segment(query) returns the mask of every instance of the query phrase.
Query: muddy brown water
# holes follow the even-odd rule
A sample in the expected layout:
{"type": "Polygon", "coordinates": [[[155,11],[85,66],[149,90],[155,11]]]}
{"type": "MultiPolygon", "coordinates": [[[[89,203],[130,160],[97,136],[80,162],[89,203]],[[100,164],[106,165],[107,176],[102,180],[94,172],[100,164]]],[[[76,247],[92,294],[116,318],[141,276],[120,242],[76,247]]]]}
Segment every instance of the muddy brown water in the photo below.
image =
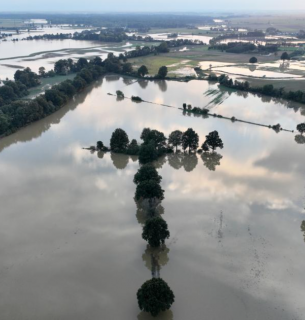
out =
{"type": "Polygon", "coordinates": [[[283,132],[277,133],[270,129],[214,118],[183,116],[181,110],[144,103],[137,104],[128,100],[118,101],[107,93],[122,90],[126,96],[136,95],[148,101],[180,107],[184,102],[203,107],[209,104],[212,111],[256,122],[271,124],[281,123],[286,129],[294,129],[304,118],[299,107],[265,100],[251,95],[245,96],[235,93],[221,92],[216,85],[198,81],[186,83],[168,82],[155,82],[139,83],[113,76],[109,76],[94,85],[58,112],[0,141],[1,205],[0,248],[0,315],[2,320],[49,320],[152,319],[149,315],[140,311],[137,305],[136,292],[143,282],[151,277],[151,260],[145,241],[141,237],[141,230],[144,219],[133,200],[135,189],[133,177],[139,166],[136,158],[112,154],[92,153],[82,149],[101,140],[108,146],[111,134],[117,127],[125,129],[130,138],[138,139],[143,128],[148,127],[163,131],[167,135],[175,129],[185,130],[191,127],[199,134],[201,144],[209,131],[218,130],[225,148],[216,152],[221,156],[177,155],[159,159],[156,165],[162,177],[162,187],[165,191],[165,199],[162,204],[171,235],[160,263],[160,274],[174,290],[176,301],[170,310],[155,319],[171,320],[226,319],[238,320],[273,319],[304,319],[305,245],[301,225],[304,219],[304,159],[305,145],[296,143],[295,134],[283,132]],[[210,103],[216,97],[221,104],[210,103]]]}

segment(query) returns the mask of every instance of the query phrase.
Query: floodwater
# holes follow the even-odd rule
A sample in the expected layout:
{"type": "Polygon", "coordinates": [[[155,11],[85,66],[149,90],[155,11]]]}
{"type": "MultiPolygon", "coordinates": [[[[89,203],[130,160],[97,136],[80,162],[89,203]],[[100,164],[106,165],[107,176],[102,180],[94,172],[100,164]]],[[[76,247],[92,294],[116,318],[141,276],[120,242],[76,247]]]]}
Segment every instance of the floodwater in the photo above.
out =
{"type": "Polygon", "coordinates": [[[212,38],[212,36],[197,35],[183,34],[179,34],[178,37],[174,38],[168,38],[168,35],[170,35],[170,33],[160,33],[158,34],[147,34],[155,40],[176,40],[178,39],[191,40],[195,41],[196,40],[202,41],[204,43],[209,44],[209,42],[212,38]]]}
{"type": "Polygon", "coordinates": [[[171,235],[165,250],[160,253],[159,272],[173,290],[176,298],[171,310],[155,318],[159,320],[211,319],[246,320],[267,319],[272,320],[305,319],[304,294],[305,244],[301,224],[304,219],[304,158],[305,146],[302,137],[295,140],[296,133],[282,132],[277,133],[268,128],[211,117],[207,119],[184,115],[181,110],[148,103],[134,103],[127,99],[120,101],[107,94],[122,90],[127,98],[134,94],[148,101],[180,107],[183,102],[202,107],[209,105],[211,112],[263,124],[281,124],[284,129],[293,129],[304,120],[305,112],[299,105],[278,102],[244,93],[219,90],[217,85],[202,81],[193,81],[188,83],[136,81],[109,75],[78,96],[58,112],[0,141],[1,202],[0,263],[0,306],[1,320],[49,320],[53,319],[78,320],[153,319],[137,309],[136,292],[143,282],[151,278],[151,253],[140,236],[144,217],[133,200],[135,189],[132,179],[139,166],[136,158],[114,154],[92,153],[82,149],[101,140],[108,146],[111,133],[117,128],[124,128],[130,137],[138,139],[143,128],[148,127],[160,130],[167,135],[174,130],[192,128],[199,134],[201,144],[209,132],[217,130],[224,143],[224,148],[214,155],[174,155],[160,159],[156,164],[162,178],[162,187],[165,191],[165,199],[162,204],[171,235]]]}
{"type": "MultiPolygon", "coordinates": [[[[9,41],[0,43],[0,81],[7,78],[12,79],[16,71],[16,70],[29,67],[36,73],[42,65],[48,71],[54,68],[54,63],[60,59],[69,59],[67,58],[77,59],[81,57],[89,58],[97,55],[104,59],[106,58],[109,52],[114,52],[117,54],[132,50],[132,44],[128,42],[117,44],[104,43],[92,41],[66,39],[64,40],[44,40],[22,41],[15,42],[9,41]]],[[[58,33],[52,28],[53,32],[58,33]]]]}

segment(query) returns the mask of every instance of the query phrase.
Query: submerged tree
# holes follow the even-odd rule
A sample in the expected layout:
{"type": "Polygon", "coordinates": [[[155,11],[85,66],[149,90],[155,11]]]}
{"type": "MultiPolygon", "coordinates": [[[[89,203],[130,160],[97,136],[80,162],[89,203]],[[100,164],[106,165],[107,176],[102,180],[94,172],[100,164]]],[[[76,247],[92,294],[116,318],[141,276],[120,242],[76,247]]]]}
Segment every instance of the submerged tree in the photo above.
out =
{"type": "Polygon", "coordinates": [[[251,57],[249,61],[249,63],[253,63],[252,64],[259,62],[258,61],[256,57],[251,57]]]}
{"type": "Polygon", "coordinates": [[[123,130],[119,128],[120,129],[116,129],[113,133],[110,142],[110,147],[112,151],[117,152],[122,152],[126,151],[127,148],[129,143],[129,139],[127,133],[123,130]]]}
{"type": "Polygon", "coordinates": [[[150,143],[141,145],[140,149],[139,150],[139,162],[142,164],[144,164],[155,161],[158,157],[158,154],[156,150],[153,142],[150,143]]]}
{"type": "Polygon", "coordinates": [[[285,61],[286,60],[290,60],[290,57],[288,53],[287,52],[283,52],[285,53],[282,53],[281,58],[281,60],[285,61]]]}
{"type": "Polygon", "coordinates": [[[190,128],[185,132],[183,133],[182,138],[182,146],[184,151],[189,148],[189,152],[194,151],[198,148],[199,141],[199,137],[197,133],[191,128],[190,128]]]}
{"type": "Polygon", "coordinates": [[[168,226],[165,220],[164,220],[160,217],[155,217],[148,219],[145,223],[144,228],[143,226],[142,238],[148,242],[151,247],[158,247],[162,244],[164,244],[166,239],[170,238],[170,233],[168,230],[168,226]]]}
{"type": "Polygon", "coordinates": [[[214,132],[210,132],[209,135],[206,136],[206,139],[205,144],[209,147],[214,151],[218,147],[222,149],[223,147],[223,143],[219,136],[218,132],[216,131],[212,131],[214,132]]]}
{"type": "Polygon", "coordinates": [[[138,184],[144,181],[151,180],[153,180],[159,183],[161,182],[162,178],[158,173],[154,166],[150,164],[146,164],[142,166],[141,166],[137,173],[135,175],[133,180],[135,184],[138,184]]]}
{"type": "Polygon", "coordinates": [[[175,297],[173,292],[168,285],[163,279],[159,278],[153,278],[153,279],[146,281],[137,292],[137,296],[139,308],[144,311],[151,313],[152,316],[156,317],[160,312],[168,310],[175,301],[175,297]]]}
{"type": "Polygon", "coordinates": [[[305,131],[305,123],[300,123],[302,124],[298,124],[296,128],[301,134],[302,136],[305,131]]]}
{"type": "Polygon", "coordinates": [[[127,154],[136,156],[137,154],[138,156],[140,148],[139,146],[136,139],[133,139],[130,143],[127,148],[127,154]]]}
{"type": "Polygon", "coordinates": [[[176,130],[172,132],[169,136],[168,143],[177,149],[175,150],[177,151],[178,146],[181,146],[182,142],[182,134],[183,134],[180,130],[176,130]]]}
{"type": "Polygon", "coordinates": [[[138,201],[142,199],[147,199],[151,201],[152,202],[158,199],[163,201],[164,197],[164,190],[163,190],[158,182],[154,180],[147,180],[139,182],[139,183],[136,188],[135,199],[138,201]]]}
{"type": "Polygon", "coordinates": [[[98,141],[97,144],[96,148],[98,151],[102,151],[104,149],[104,145],[102,141],[98,141]]]}

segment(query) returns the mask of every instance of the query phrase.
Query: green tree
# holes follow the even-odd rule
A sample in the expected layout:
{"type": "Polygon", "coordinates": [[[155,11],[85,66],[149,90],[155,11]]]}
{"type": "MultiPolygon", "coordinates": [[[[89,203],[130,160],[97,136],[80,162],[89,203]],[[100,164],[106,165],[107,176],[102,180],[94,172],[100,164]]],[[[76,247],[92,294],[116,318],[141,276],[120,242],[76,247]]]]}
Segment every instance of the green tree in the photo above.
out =
{"type": "Polygon", "coordinates": [[[45,67],[40,67],[39,70],[39,74],[41,77],[45,77],[46,74],[45,67]]]}
{"type": "Polygon", "coordinates": [[[182,145],[184,152],[188,147],[189,151],[189,152],[194,151],[198,148],[199,142],[199,137],[197,133],[191,128],[190,128],[185,132],[183,133],[182,138],[182,145]]]}
{"type": "Polygon", "coordinates": [[[166,66],[163,66],[159,68],[158,75],[159,78],[163,79],[167,76],[168,70],[166,66]]]}
{"type": "Polygon", "coordinates": [[[8,129],[10,124],[10,120],[8,116],[4,114],[0,111],[0,135],[3,135],[8,129]]]}
{"type": "Polygon", "coordinates": [[[146,281],[137,292],[137,296],[139,308],[144,311],[151,313],[152,316],[156,317],[160,312],[168,310],[175,301],[175,297],[173,292],[168,285],[163,279],[159,278],[153,278],[153,279],[146,281]]]}
{"type": "Polygon", "coordinates": [[[158,247],[162,244],[164,244],[166,239],[170,238],[170,233],[168,230],[168,226],[165,220],[164,220],[160,217],[154,217],[147,220],[146,221],[144,227],[143,226],[142,238],[148,242],[151,247],[158,247]]]}
{"type": "Polygon", "coordinates": [[[146,128],[142,130],[141,138],[144,142],[144,144],[148,144],[152,142],[155,148],[158,149],[165,148],[166,144],[166,140],[167,140],[164,134],[161,132],[157,130],[151,130],[150,128],[146,128]]]}
{"type": "Polygon", "coordinates": [[[132,64],[130,63],[124,63],[122,69],[123,73],[131,73],[133,70],[132,64]]]}
{"type": "Polygon", "coordinates": [[[182,137],[183,133],[179,130],[176,130],[172,132],[169,136],[168,143],[177,149],[176,150],[177,152],[178,145],[179,147],[182,143],[182,137]]]}
{"type": "Polygon", "coordinates": [[[206,145],[212,149],[213,151],[218,147],[222,149],[223,147],[223,143],[217,131],[212,131],[214,132],[210,132],[206,137],[206,142],[205,140],[206,145]]]}
{"type": "Polygon", "coordinates": [[[97,144],[97,146],[96,147],[98,151],[102,151],[104,149],[104,145],[102,141],[98,141],[97,144]]]}
{"type": "Polygon", "coordinates": [[[249,63],[253,63],[252,64],[259,62],[258,61],[256,57],[251,57],[249,61],[249,63]]]}
{"type": "Polygon", "coordinates": [[[131,155],[137,155],[139,154],[139,150],[140,148],[137,142],[137,140],[133,139],[128,146],[127,151],[128,154],[131,155]]]}
{"type": "Polygon", "coordinates": [[[139,150],[139,162],[142,164],[144,164],[155,161],[158,158],[158,154],[155,147],[153,142],[150,143],[141,145],[140,149],[139,150]]]}
{"type": "Polygon", "coordinates": [[[135,198],[137,201],[146,199],[148,200],[152,200],[152,202],[155,200],[163,200],[164,198],[164,190],[163,190],[158,182],[154,180],[144,180],[146,181],[142,181],[137,185],[135,194],[135,198]]]}
{"type": "Polygon", "coordinates": [[[281,56],[281,60],[285,61],[286,60],[290,60],[290,57],[288,53],[287,52],[283,52],[281,56]]]}
{"type": "Polygon", "coordinates": [[[142,77],[143,77],[148,74],[149,74],[147,67],[144,65],[142,65],[138,70],[138,75],[142,77]]]}
{"type": "Polygon", "coordinates": [[[135,175],[133,180],[135,184],[138,184],[144,181],[151,180],[153,180],[159,183],[161,182],[162,178],[158,173],[154,166],[150,164],[146,164],[142,166],[141,166],[137,173],[135,175]]]}
{"type": "Polygon", "coordinates": [[[298,124],[296,128],[299,132],[303,135],[303,134],[305,131],[305,123],[300,123],[302,124],[298,124]]]}
{"type": "Polygon", "coordinates": [[[127,133],[123,130],[119,128],[112,133],[112,136],[110,142],[110,147],[112,151],[117,152],[125,152],[127,148],[129,143],[129,139],[127,133]]]}
{"type": "Polygon", "coordinates": [[[125,97],[123,92],[119,90],[117,90],[116,93],[117,97],[121,99],[125,99],[123,98],[125,97]]]}

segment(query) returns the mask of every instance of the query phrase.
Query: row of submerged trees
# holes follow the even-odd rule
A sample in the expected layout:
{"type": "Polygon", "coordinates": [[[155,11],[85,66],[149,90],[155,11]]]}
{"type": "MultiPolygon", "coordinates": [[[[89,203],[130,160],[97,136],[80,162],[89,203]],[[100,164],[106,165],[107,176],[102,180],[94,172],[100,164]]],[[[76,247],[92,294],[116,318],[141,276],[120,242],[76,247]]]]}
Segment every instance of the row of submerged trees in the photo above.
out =
{"type": "MultiPolygon", "coordinates": [[[[112,155],[116,153],[139,156],[140,167],[134,177],[133,181],[136,186],[134,199],[137,205],[137,219],[143,224],[142,237],[148,243],[146,252],[151,258],[151,270],[152,278],[144,282],[138,290],[136,295],[140,310],[150,313],[155,318],[159,313],[170,309],[175,300],[175,296],[172,290],[165,280],[160,277],[160,271],[162,263],[160,257],[167,254],[168,250],[165,245],[165,241],[170,238],[170,234],[167,223],[161,216],[163,209],[161,203],[164,198],[164,191],[161,185],[162,178],[158,173],[155,166],[157,158],[163,156],[167,153],[170,158],[173,155],[186,155],[178,152],[178,148],[182,147],[185,152],[188,151],[188,155],[197,157],[196,152],[199,145],[199,138],[197,133],[191,128],[184,132],[177,130],[173,131],[167,139],[163,133],[159,131],[146,128],[142,131],[141,136],[142,144],[139,146],[136,140],[129,141],[127,133],[118,127],[112,134],[110,142],[110,148],[104,146],[103,141],[98,141],[97,145],[89,148],[93,151],[105,152],[112,151],[112,155]],[[138,218],[140,210],[141,219],[138,218]]],[[[212,154],[216,154],[214,151],[217,147],[223,148],[223,143],[216,130],[207,135],[201,151],[207,153],[212,149],[212,154]]]]}
{"type": "Polygon", "coordinates": [[[220,84],[226,87],[238,90],[245,91],[253,93],[263,94],[269,96],[293,101],[305,104],[305,91],[298,90],[296,91],[287,91],[283,88],[275,88],[272,84],[268,84],[261,87],[256,86],[252,87],[248,81],[240,81],[231,79],[227,75],[223,74],[218,76],[212,72],[208,77],[208,81],[216,81],[220,84]]]}
{"type": "Polygon", "coordinates": [[[178,152],[181,147],[185,154],[187,152],[190,154],[197,152],[202,153],[214,152],[217,148],[223,149],[223,142],[217,131],[210,132],[206,137],[205,141],[199,150],[199,136],[191,127],[184,132],[178,130],[172,131],[168,138],[160,131],[148,128],[144,128],[140,137],[143,142],[140,145],[134,138],[130,141],[126,132],[122,129],[118,127],[112,134],[110,141],[110,148],[105,146],[102,141],[98,141],[96,145],[89,148],[87,148],[93,151],[105,151],[103,152],[111,151],[115,153],[119,153],[134,156],[139,156],[139,163],[144,164],[149,163],[158,159],[158,158],[167,154],[171,154],[175,151],[178,152]]]}

